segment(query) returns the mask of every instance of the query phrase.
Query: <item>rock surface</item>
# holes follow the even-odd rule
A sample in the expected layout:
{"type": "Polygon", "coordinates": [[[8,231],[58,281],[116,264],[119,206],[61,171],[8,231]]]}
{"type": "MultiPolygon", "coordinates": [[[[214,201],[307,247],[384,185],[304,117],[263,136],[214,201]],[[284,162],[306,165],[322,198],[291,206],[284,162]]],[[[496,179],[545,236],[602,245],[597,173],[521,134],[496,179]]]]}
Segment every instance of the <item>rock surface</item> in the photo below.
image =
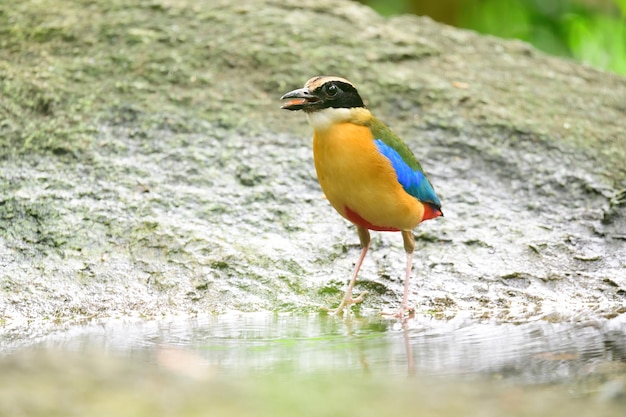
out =
{"type": "MultiPolygon", "coordinates": [[[[279,110],[279,96],[317,74],[339,75],[354,81],[371,110],[407,141],[430,176],[442,200],[445,218],[427,222],[416,228],[417,249],[411,296],[419,310],[451,315],[460,310],[472,310],[476,317],[521,321],[536,318],[559,320],[611,317],[626,312],[626,79],[546,55],[521,42],[495,39],[443,26],[424,18],[406,16],[384,19],[365,7],[342,0],[256,1],[30,1],[0,7],[0,323],[8,330],[36,332],[52,323],[110,316],[215,313],[232,310],[311,311],[337,303],[359,251],[357,234],[325,201],[315,178],[308,126],[303,116],[279,110]]],[[[376,233],[356,291],[369,290],[364,312],[396,307],[401,293],[404,257],[399,234],[376,233]]]]}

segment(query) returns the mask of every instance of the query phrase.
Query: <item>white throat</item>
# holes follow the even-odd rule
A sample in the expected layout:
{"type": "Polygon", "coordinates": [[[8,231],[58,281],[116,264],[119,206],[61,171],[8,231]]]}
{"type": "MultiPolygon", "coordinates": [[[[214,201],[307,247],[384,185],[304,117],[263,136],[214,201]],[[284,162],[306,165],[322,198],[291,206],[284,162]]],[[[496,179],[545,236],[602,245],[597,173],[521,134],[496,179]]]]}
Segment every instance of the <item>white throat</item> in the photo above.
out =
{"type": "Polygon", "coordinates": [[[314,130],[319,131],[326,130],[336,123],[346,122],[352,119],[352,109],[346,108],[327,108],[317,111],[307,113],[309,123],[313,128],[314,130]]]}

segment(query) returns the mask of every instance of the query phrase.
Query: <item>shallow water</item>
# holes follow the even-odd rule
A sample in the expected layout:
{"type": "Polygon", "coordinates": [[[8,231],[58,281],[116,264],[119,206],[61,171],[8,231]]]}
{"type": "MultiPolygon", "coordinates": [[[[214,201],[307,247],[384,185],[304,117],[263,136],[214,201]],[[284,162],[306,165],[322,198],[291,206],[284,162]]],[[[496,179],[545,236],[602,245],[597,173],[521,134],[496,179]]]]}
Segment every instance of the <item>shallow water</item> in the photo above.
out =
{"type": "Polygon", "coordinates": [[[172,318],[149,321],[115,321],[78,327],[40,339],[32,346],[59,351],[81,352],[98,350],[159,361],[160,354],[165,351],[185,352],[194,357],[194,366],[229,374],[247,372],[313,372],[356,371],[387,375],[419,374],[436,376],[497,377],[524,383],[553,383],[566,382],[600,373],[624,372],[626,361],[626,314],[610,320],[579,323],[554,323],[539,321],[517,324],[474,321],[460,316],[444,321],[424,314],[402,321],[377,317],[347,318],[319,315],[300,316],[257,314],[234,314],[190,319],[172,318]]]}
{"type": "Polygon", "coordinates": [[[444,320],[423,314],[401,322],[375,316],[343,318],[321,315],[234,314],[191,318],[168,317],[157,320],[112,320],[71,327],[43,337],[33,338],[0,336],[0,416],[175,416],[337,416],[352,415],[497,416],[612,417],[626,414],[626,314],[609,320],[580,323],[554,323],[539,321],[518,324],[476,321],[462,315],[444,320]]]}

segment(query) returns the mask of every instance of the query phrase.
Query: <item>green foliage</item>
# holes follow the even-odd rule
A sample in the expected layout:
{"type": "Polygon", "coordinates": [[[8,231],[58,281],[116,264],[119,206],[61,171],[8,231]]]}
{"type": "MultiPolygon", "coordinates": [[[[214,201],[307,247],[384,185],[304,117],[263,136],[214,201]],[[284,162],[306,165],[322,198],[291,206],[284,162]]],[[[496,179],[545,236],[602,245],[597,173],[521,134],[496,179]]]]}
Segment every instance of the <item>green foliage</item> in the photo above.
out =
{"type": "Polygon", "coordinates": [[[563,2],[553,2],[552,7],[548,7],[544,4],[530,0],[483,0],[463,3],[458,22],[458,26],[472,29],[482,33],[491,34],[501,37],[521,39],[548,53],[559,56],[571,56],[566,40],[562,35],[561,22],[561,15],[567,11],[563,6],[563,2]]]}
{"type": "Polygon", "coordinates": [[[488,0],[480,2],[469,2],[462,8],[463,12],[459,22],[462,26],[466,26],[483,33],[495,34],[502,37],[529,40],[532,30],[531,13],[521,0],[488,0]]]}
{"type": "Polygon", "coordinates": [[[567,35],[567,43],[572,54],[576,59],[602,69],[607,69],[620,74],[626,74],[626,22],[622,16],[622,20],[600,15],[581,15],[573,14],[566,17],[564,22],[567,35]]]}
{"type": "Polygon", "coordinates": [[[379,13],[383,15],[390,15],[402,13],[407,13],[411,11],[408,8],[410,1],[404,0],[369,0],[365,2],[379,13]]]}
{"type": "MultiPolygon", "coordinates": [[[[449,7],[455,9],[449,16],[454,16],[453,21],[444,22],[458,26],[501,37],[521,39],[552,55],[571,57],[601,69],[612,71],[621,74],[626,74],[626,0],[612,0],[612,4],[602,1],[560,0],[445,0],[449,7]]],[[[395,0],[391,2],[384,2],[377,0],[362,0],[382,13],[388,15],[412,11],[428,13],[430,6],[428,0],[395,0]]]]}

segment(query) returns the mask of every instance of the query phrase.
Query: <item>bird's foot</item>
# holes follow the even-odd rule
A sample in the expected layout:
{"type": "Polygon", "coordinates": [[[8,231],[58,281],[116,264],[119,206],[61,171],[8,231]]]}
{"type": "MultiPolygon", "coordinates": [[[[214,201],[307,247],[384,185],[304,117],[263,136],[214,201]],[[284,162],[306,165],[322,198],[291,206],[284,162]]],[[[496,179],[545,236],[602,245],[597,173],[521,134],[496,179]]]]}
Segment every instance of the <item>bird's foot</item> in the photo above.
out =
{"type": "Polygon", "coordinates": [[[329,312],[333,314],[341,315],[345,309],[351,306],[351,305],[361,303],[364,299],[368,292],[369,291],[362,291],[356,298],[352,298],[352,294],[347,292],[338,307],[333,309],[327,308],[323,308],[324,310],[329,312]]]}
{"type": "Polygon", "coordinates": [[[383,311],[381,314],[383,317],[400,319],[413,318],[415,314],[415,306],[403,305],[399,310],[388,312],[383,311]]]}

